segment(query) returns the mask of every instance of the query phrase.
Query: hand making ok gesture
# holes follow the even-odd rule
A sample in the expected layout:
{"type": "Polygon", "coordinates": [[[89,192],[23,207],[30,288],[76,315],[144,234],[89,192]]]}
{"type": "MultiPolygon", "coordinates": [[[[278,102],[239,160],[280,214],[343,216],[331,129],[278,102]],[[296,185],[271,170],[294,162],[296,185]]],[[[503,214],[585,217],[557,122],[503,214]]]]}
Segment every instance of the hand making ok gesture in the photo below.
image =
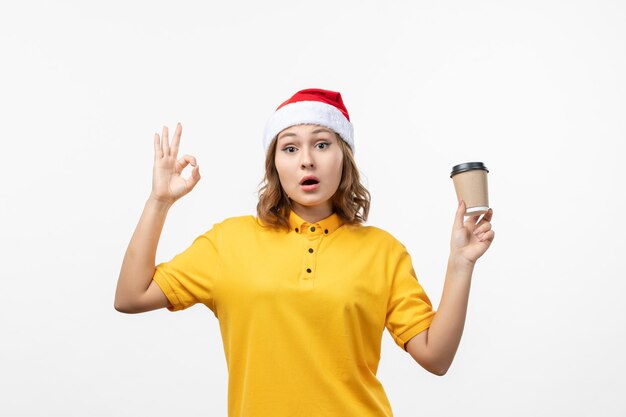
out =
{"type": "Polygon", "coordinates": [[[161,139],[156,132],[154,138],[154,164],[151,197],[159,201],[171,204],[192,190],[200,179],[199,167],[195,157],[190,155],[185,155],[178,160],[177,157],[182,130],[182,125],[178,123],[172,142],[171,148],[168,142],[168,128],[164,125],[161,139]],[[181,172],[190,162],[193,167],[190,178],[186,179],[181,176],[181,172]]]}

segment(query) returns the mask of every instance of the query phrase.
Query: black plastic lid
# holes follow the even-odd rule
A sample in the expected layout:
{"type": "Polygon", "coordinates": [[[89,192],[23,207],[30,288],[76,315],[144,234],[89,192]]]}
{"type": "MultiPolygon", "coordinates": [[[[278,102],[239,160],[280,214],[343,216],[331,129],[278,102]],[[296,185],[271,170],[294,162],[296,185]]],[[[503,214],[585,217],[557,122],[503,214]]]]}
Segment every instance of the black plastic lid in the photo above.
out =
{"type": "Polygon", "coordinates": [[[485,165],[481,162],[467,162],[469,163],[464,163],[454,166],[450,175],[450,179],[451,178],[455,175],[460,173],[472,170],[480,169],[489,172],[489,171],[485,165]]]}

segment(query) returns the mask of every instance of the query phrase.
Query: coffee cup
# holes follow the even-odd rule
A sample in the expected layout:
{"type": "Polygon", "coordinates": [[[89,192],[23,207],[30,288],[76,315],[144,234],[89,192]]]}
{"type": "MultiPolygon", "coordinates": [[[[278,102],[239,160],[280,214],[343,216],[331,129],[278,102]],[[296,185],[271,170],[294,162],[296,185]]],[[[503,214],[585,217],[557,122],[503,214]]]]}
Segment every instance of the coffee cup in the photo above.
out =
{"type": "Polygon", "coordinates": [[[484,214],[489,210],[487,173],[489,172],[485,165],[481,162],[469,162],[454,166],[450,175],[453,181],[457,197],[457,201],[464,200],[466,205],[465,216],[474,216],[484,214]]]}

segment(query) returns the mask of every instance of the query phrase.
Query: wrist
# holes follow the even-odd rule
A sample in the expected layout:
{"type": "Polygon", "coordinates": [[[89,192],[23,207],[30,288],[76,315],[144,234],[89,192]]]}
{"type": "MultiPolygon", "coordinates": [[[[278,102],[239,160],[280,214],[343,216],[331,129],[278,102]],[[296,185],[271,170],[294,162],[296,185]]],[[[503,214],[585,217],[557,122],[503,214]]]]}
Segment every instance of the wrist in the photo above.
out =
{"type": "Polygon", "coordinates": [[[173,202],[163,200],[156,198],[152,195],[151,194],[146,203],[147,206],[150,206],[159,210],[166,211],[173,205],[173,202]]]}
{"type": "Polygon", "coordinates": [[[448,265],[453,268],[457,270],[464,270],[473,271],[475,265],[475,261],[471,261],[459,256],[452,253],[449,257],[448,261],[448,265]]]}

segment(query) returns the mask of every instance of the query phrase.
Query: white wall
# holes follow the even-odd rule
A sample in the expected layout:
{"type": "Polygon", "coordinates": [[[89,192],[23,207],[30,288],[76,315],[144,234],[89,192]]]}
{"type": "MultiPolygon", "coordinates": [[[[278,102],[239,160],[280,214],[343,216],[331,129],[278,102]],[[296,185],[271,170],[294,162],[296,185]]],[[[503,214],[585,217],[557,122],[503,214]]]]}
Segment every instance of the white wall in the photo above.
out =
{"type": "Polygon", "coordinates": [[[180,121],[184,129],[180,152],[197,156],[203,180],[170,210],[157,253],[157,262],[167,260],[190,244],[193,238],[226,217],[254,213],[263,164],[262,128],[275,107],[299,89],[315,87],[341,91],[355,127],[356,158],[373,198],[369,223],[388,230],[409,248],[418,278],[435,304],[440,301],[456,200],[449,169],[460,162],[483,161],[488,167],[495,242],[475,267],[464,335],[452,368],[443,378],[425,372],[385,334],[379,374],[397,416],[555,416],[617,416],[626,413],[623,385],[626,317],[623,299],[625,242],[624,146],[626,134],[626,3],[618,1],[432,2],[323,1],[302,3],[274,0],[239,2],[22,2],[3,5],[0,20],[0,120],[2,124],[0,216],[1,273],[0,310],[0,415],[17,416],[226,415],[227,372],[216,318],[202,305],[177,313],[160,310],[138,315],[123,315],[112,308],[121,261],[151,188],[153,134],[180,121]]]}

